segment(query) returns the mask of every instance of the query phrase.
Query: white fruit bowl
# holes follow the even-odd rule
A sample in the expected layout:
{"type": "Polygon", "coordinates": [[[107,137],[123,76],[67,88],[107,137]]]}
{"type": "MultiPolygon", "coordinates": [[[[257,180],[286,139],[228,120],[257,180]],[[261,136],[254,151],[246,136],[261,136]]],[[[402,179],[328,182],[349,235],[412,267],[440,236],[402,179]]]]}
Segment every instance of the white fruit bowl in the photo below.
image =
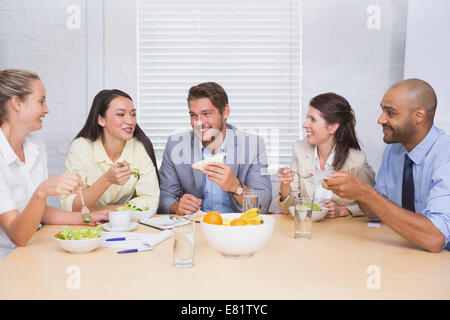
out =
{"type": "Polygon", "coordinates": [[[102,233],[102,236],[97,238],[80,240],[66,240],[58,239],[57,237],[53,236],[53,237],[60,247],[64,250],[68,252],[75,253],[86,253],[92,251],[96,249],[101,245],[103,241],[104,236],[102,233]]]}
{"type": "MultiPolygon", "coordinates": [[[[275,218],[268,215],[261,214],[260,216],[264,219],[264,223],[260,225],[230,226],[231,225],[219,225],[209,224],[201,221],[201,226],[202,232],[207,242],[216,250],[225,256],[232,257],[250,257],[267,243],[271,236],[275,225],[275,218]]],[[[240,217],[243,213],[231,213],[227,214],[221,214],[222,218],[226,218],[231,221],[236,218],[240,217]]]]}

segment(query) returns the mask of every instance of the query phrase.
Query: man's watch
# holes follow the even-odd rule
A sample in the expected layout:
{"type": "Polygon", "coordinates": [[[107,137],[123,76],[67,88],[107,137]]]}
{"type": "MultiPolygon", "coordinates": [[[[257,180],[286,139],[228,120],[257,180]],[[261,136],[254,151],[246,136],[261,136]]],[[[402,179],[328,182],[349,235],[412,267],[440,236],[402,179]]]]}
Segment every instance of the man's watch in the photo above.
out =
{"type": "Polygon", "coordinates": [[[238,179],[239,183],[238,187],[237,187],[235,192],[232,192],[233,195],[237,195],[238,196],[242,194],[243,192],[243,186],[241,181],[239,180],[238,179]]]}

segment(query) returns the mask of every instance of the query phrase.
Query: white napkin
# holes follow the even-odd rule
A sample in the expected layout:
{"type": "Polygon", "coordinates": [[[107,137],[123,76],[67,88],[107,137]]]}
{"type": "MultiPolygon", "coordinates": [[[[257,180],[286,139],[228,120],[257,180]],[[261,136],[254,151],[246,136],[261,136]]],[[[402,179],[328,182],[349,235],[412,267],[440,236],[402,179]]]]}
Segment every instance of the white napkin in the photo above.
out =
{"type": "Polygon", "coordinates": [[[156,234],[141,233],[127,232],[103,232],[105,238],[102,243],[102,247],[108,247],[119,248],[134,249],[148,248],[144,243],[154,246],[171,237],[175,233],[171,230],[165,230],[161,232],[156,234]],[[112,238],[117,238],[119,237],[143,237],[139,239],[115,241],[106,241],[105,239],[112,238]]]}

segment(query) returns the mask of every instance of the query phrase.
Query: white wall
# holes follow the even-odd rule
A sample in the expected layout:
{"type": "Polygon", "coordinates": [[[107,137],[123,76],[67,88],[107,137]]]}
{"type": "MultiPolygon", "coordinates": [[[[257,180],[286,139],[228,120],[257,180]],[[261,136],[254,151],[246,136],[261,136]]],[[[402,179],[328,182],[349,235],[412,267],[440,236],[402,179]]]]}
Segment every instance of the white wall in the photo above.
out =
{"type": "Polygon", "coordinates": [[[405,57],[405,63],[404,78],[419,78],[428,82],[435,90],[438,100],[438,105],[435,117],[435,124],[450,134],[450,82],[449,78],[450,72],[450,20],[448,16],[450,12],[450,2],[447,0],[432,0],[426,1],[414,0],[410,0],[408,10],[408,18],[405,57]]]}
{"type": "MultiPolygon", "coordinates": [[[[87,0],[1,0],[0,5],[0,68],[18,67],[33,70],[40,75],[46,86],[50,113],[44,122],[43,134],[49,154],[49,169],[51,176],[63,172],[65,154],[71,141],[84,122],[91,102],[87,92],[87,81],[97,84],[102,81],[105,88],[116,88],[126,91],[135,99],[137,93],[136,52],[136,0],[130,1],[108,0],[103,2],[104,15],[103,76],[96,80],[88,76],[91,69],[87,69],[89,54],[88,35],[86,19],[87,0]],[[81,21],[79,29],[68,29],[67,20],[72,16],[65,11],[72,5],[80,7],[81,21]]],[[[319,93],[333,91],[346,97],[356,110],[358,135],[373,167],[378,168],[384,147],[381,131],[376,122],[379,115],[379,102],[386,89],[395,82],[403,79],[403,70],[407,7],[407,0],[388,1],[349,0],[345,1],[325,0],[304,0],[302,30],[303,108],[305,113],[310,98],[319,93]],[[372,5],[376,5],[380,12],[380,29],[368,29],[367,22],[374,16],[366,11],[372,5]]],[[[50,200],[52,205],[58,205],[57,201],[50,200]]],[[[279,186],[275,183],[274,196],[279,186]]],[[[279,211],[273,203],[272,210],[279,211]]]]}
{"type": "Polygon", "coordinates": [[[136,104],[137,100],[137,37],[136,33],[137,27],[137,0],[129,0],[125,2],[121,0],[107,0],[104,5],[105,23],[105,38],[104,42],[105,52],[105,88],[112,89],[119,89],[129,94],[133,99],[136,104]]]}
{"type": "MultiPolygon", "coordinates": [[[[1,0],[0,5],[0,69],[9,68],[22,68],[34,71],[40,76],[46,87],[48,104],[50,112],[44,120],[44,126],[41,132],[46,142],[49,161],[49,175],[55,175],[64,171],[64,160],[69,144],[83,124],[87,113],[86,90],[86,6],[85,0],[43,0],[39,1],[25,0],[1,0]],[[67,20],[71,15],[67,13],[67,8],[75,4],[80,10],[79,28],[71,29],[67,28],[67,20]]],[[[58,198],[52,198],[48,201],[53,205],[58,205],[58,198]]]]}
{"type": "Polygon", "coordinates": [[[314,96],[324,92],[333,91],[345,97],[355,110],[357,123],[356,129],[362,148],[367,154],[369,162],[377,171],[381,162],[381,158],[385,145],[382,140],[382,134],[381,129],[377,122],[380,112],[379,104],[384,93],[392,84],[402,79],[403,75],[404,51],[406,24],[407,1],[379,1],[361,0],[357,1],[311,0],[304,0],[303,5],[303,112],[306,113],[309,101],[314,96]],[[376,25],[370,24],[373,14],[368,14],[367,9],[374,5],[378,6],[380,19],[379,30],[376,25]],[[376,28],[370,30],[367,25],[368,23],[376,28]]]}

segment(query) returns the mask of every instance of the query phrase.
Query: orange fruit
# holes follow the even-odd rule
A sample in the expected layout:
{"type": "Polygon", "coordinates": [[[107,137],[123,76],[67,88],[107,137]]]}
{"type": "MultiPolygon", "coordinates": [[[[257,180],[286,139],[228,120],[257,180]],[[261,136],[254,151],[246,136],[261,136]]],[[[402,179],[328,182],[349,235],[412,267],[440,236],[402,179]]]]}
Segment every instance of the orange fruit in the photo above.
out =
{"type": "Polygon", "coordinates": [[[212,224],[222,225],[223,221],[223,220],[219,213],[217,212],[211,211],[206,214],[203,219],[203,222],[207,223],[212,224]]]}
{"type": "Polygon", "coordinates": [[[233,220],[232,220],[230,225],[233,226],[241,226],[246,225],[248,224],[246,220],[241,218],[237,218],[233,220]]]}

